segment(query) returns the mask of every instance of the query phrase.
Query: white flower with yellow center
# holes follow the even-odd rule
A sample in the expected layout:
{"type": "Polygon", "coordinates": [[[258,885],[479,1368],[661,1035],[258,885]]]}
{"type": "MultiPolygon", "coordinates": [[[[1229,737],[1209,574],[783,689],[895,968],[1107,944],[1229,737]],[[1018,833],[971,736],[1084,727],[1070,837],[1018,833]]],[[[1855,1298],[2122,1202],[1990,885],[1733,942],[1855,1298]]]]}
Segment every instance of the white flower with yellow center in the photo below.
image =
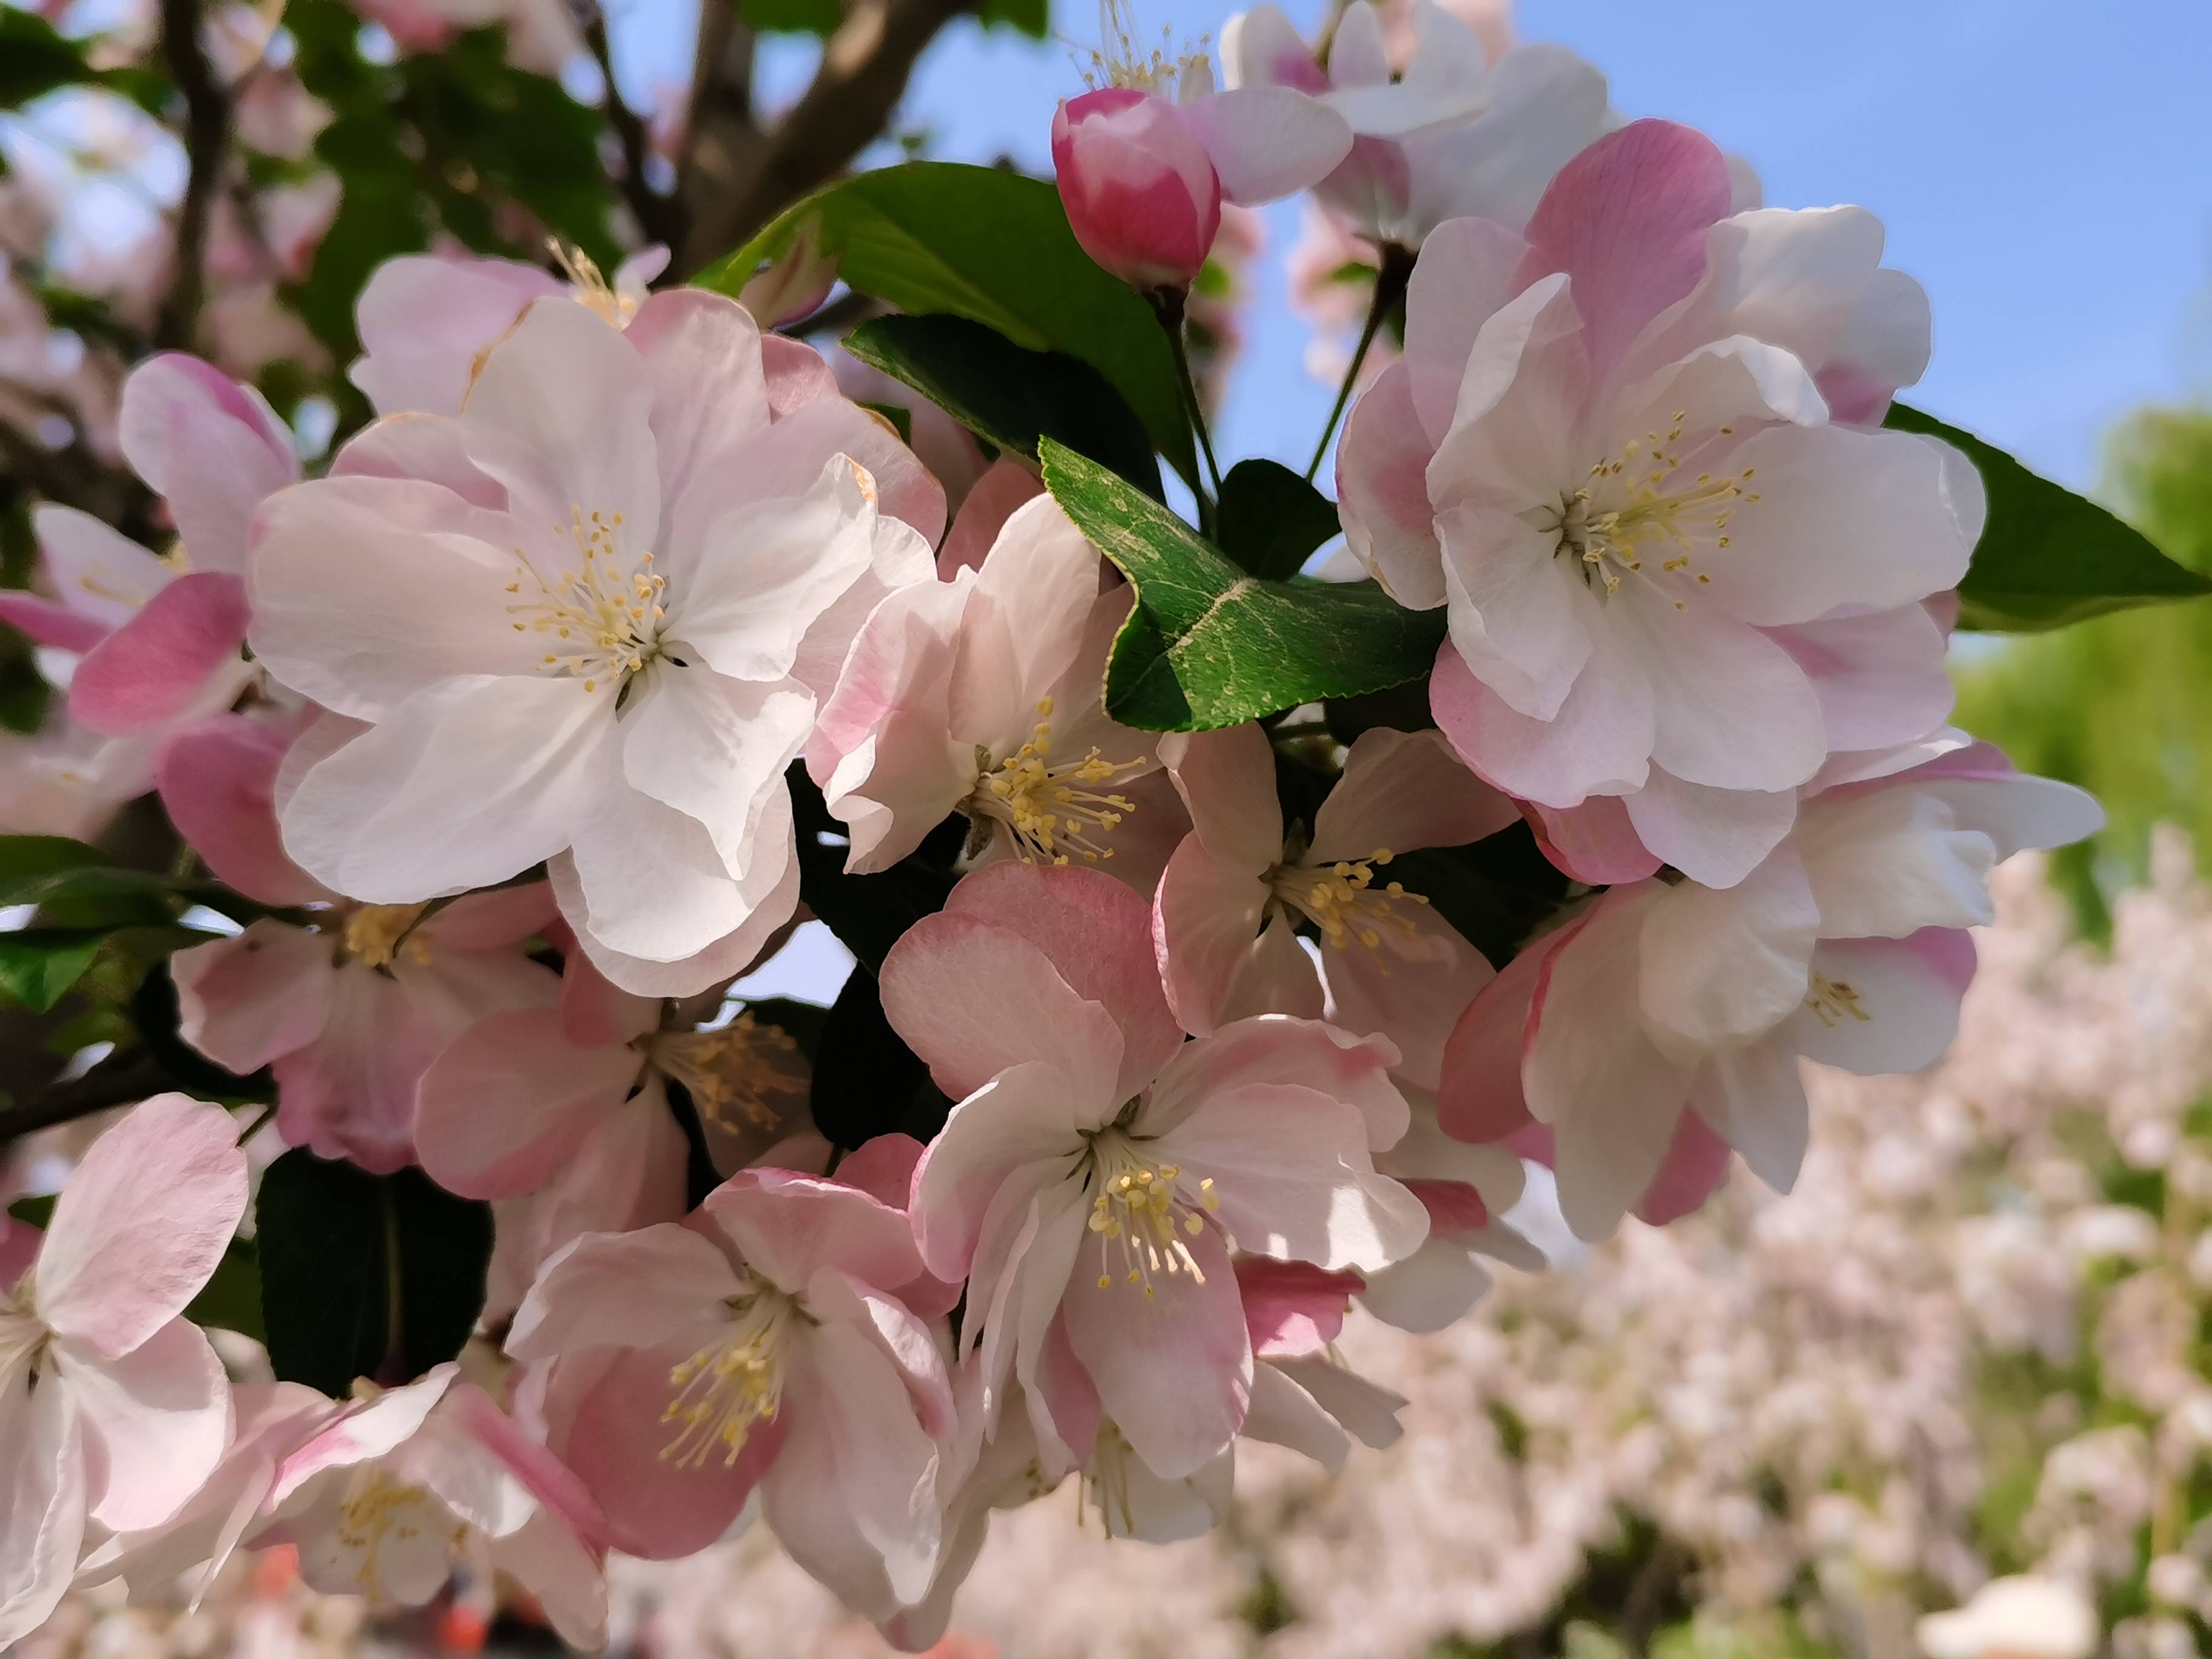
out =
{"type": "Polygon", "coordinates": [[[884,508],[884,487],[857,456],[901,469],[911,461],[858,407],[826,397],[773,419],[758,330],[739,306],[681,290],[646,301],[624,332],[567,302],[538,303],[487,356],[459,416],[402,416],[369,430],[329,477],[273,499],[262,521],[254,569],[256,653],[281,680],[368,728],[306,770],[283,805],[284,842],[296,860],[335,891],[374,904],[404,904],[499,882],[546,862],[564,913],[592,957],[618,982],[653,994],[687,994],[742,965],[796,903],[796,870],[785,769],[806,738],[826,671],[860,620],[855,608],[931,569],[927,542],[884,508]]]}
{"type": "Polygon", "coordinates": [[[1382,1267],[1412,1253],[1427,1231],[1427,1214],[1404,1187],[1375,1172],[1373,1153],[1404,1133],[1408,1109],[1385,1074],[1396,1053],[1310,1021],[1273,1016],[1240,1021],[1188,1044],[1162,996],[1147,906],[1133,890],[1095,869],[1025,866],[1009,860],[967,878],[945,912],[916,924],[887,957],[880,980],[886,1015],[957,1104],[915,1179],[915,1222],[924,1259],[937,1276],[969,1284],[963,1343],[979,1352],[984,1413],[995,1419],[1017,1382],[1046,1461],[1071,1468],[1086,1417],[1103,1411],[1153,1474],[1170,1481],[1194,1474],[1224,1449],[1242,1425],[1252,1387],[1252,1355],[1231,1260],[1235,1249],[1339,1267],[1382,1267]]]}

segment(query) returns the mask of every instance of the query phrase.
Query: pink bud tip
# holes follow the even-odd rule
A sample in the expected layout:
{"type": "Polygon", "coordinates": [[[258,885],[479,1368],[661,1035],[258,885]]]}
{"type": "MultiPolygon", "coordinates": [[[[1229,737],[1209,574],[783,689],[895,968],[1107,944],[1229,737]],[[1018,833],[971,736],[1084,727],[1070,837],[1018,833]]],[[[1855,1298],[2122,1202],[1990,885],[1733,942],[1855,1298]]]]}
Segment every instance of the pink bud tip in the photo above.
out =
{"type": "Polygon", "coordinates": [[[1222,193],[1219,178],[1204,146],[1170,100],[1132,88],[1108,88],[1063,102],[1054,118],[1053,148],[1059,190],[1078,241],[1100,266],[1142,290],[1186,289],[1202,269],[1220,224],[1222,193]]]}

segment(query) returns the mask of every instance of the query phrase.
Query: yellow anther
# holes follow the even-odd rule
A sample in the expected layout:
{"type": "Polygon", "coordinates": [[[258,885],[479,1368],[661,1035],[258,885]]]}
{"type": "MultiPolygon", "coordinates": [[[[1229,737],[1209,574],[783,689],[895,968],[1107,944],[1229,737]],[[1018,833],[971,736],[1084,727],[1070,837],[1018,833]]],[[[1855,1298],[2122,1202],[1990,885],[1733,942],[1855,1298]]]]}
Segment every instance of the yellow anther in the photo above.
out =
{"type": "Polygon", "coordinates": [[[426,906],[420,903],[410,905],[374,905],[360,907],[345,918],[343,943],[346,954],[372,968],[384,968],[401,957],[416,963],[426,963],[432,958],[429,943],[414,928],[426,906]]]}

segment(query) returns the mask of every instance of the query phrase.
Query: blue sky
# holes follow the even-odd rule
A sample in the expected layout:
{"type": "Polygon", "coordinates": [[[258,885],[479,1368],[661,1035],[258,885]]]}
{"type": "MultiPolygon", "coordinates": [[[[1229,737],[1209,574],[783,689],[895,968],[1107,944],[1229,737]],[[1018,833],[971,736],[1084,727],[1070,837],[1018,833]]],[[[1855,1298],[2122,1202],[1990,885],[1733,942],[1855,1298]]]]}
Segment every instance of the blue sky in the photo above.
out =
{"type": "MultiPolygon", "coordinates": [[[[1754,163],[1775,205],[1866,204],[1889,225],[1889,261],[1921,279],[1935,301],[1936,355],[1915,400],[2078,487],[2094,481],[2101,434],[2137,404],[2212,392],[2212,3],[2203,0],[1699,0],[1663,8],[1622,0],[1522,0],[1521,34],[1571,44],[1609,74],[1619,108],[1688,121],[1754,163]]],[[[920,67],[903,119],[931,132],[933,154],[981,161],[1004,153],[1043,173],[1053,104],[1080,84],[1072,48],[962,26],[939,41],[920,67]]],[[[1218,434],[1227,454],[1266,453],[1303,465],[1329,399],[1301,368],[1305,328],[1285,307],[1279,258],[1297,235],[1296,206],[1275,207],[1246,356],[1218,434]]],[[[624,80],[665,80],[689,56],[683,0],[629,0],[624,80]]],[[[1216,31],[1237,6],[1226,0],[1138,0],[1146,26],[1193,36],[1216,31]]],[[[769,101],[796,95],[816,57],[811,42],[777,38],[763,66],[769,101]]],[[[1088,40],[1097,23],[1088,0],[1058,0],[1055,19],[1073,40],[1088,40]]],[[[1290,0],[1285,9],[1304,24],[1321,14],[1323,0],[1290,0]]]]}

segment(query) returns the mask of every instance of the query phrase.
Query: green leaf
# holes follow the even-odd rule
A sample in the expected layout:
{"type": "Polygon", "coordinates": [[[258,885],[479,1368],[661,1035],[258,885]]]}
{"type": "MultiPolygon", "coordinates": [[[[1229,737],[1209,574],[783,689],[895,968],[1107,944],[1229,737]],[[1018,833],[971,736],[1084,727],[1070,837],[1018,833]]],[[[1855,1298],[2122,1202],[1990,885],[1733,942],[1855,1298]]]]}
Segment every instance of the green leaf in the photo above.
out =
{"type": "Polygon", "coordinates": [[[1045,39],[1049,33],[1049,0],[985,0],[977,10],[981,20],[987,25],[1006,25],[1038,40],[1045,39]]]}
{"type": "Polygon", "coordinates": [[[99,79],[87,63],[80,46],[58,33],[46,20],[32,12],[10,6],[0,8],[0,108],[14,108],[58,88],[99,79]]]}
{"type": "Polygon", "coordinates": [[[1371,584],[1267,580],[1247,574],[1175,515],[1099,465],[1047,441],[1042,447],[1044,477],[1053,495],[1091,541],[1135,586],[1137,600],[1113,647],[1105,682],[1106,710],[1126,725],[1152,731],[1209,730],[1238,724],[1309,702],[1348,697],[1406,683],[1428,673],[1444,635],[1444,612],[1407,611],[1371,584]]]}
{"type": "Polygon", "coordinates": [[[13,1218],[42,1230],[50,1224],[51,1217],[58,1200],[58,1194],[48,1194],[25,1197],[9,1205],[7,1213],[13,1218]]]}
{"type": "Polygon", "coordinates": [[[1998,631],[2042,631],[2118,610],[2212,594],[2212,580],[2172,561],[2145,537],[2107,510],[2027,470],[2011,456],[1977,438],[1905,404],[1893,404],[1884,424],[1889,428],[1940,437],[1965,452],[1980,471],[1990,500],[1987,522],[1960,592],[1960,628],[1998,631]]]}
{"type": "Polygon", "coordinates": [[[1274,460],[1255,459],[1237,463],[1224,478],[1218,507],[1218,532],[1223,552],[1248,574],[1272,580],[1285,580],[1296,574],[1311,555],[1341,532],[1338,507],[1302,476],[1274,460]]]}
{"type": "Polygon", "coordinates": [[[168,898],[200,884],[161,874],[120,867],[98,848],[58,836],[0,836],[0,907],[33,905],[42,908],[41,921],[74,927],[156,925],[173,921],[174,909],[168,898]]]}
{"type": "Polygon", "coordinates": [[[754,30],[768,32],[802,32],[827,36],[835,31],[842,19],[842,0],[738,0],[738,12],[744,22],[754,30]]]}
{"type": "Polygon", "coordinates": [[[0,933],[0,997],[39,1013],[51,1010],[89,970],[112,930],[106,928],[33,928],[0,933]]]}
{"type": "Polygon", "coordinates": [[[845,282],[911,314],[955,314],[987,325],[1025,349],[1062,351],[1093,365],[1121,392],[1159,450],[1187,480],[1195,478],[1194,444],[1168,340],[1148,305],[1129,288],[1097,266],[1077,245],[1053,185],[1000,168],[935,161],[915,161],[860,173],[830,185],[787,210],[748,243],[694,279],[700,285],[735,295],[762,264],[786,252],[805,227],[814,226],[822,251],[837,256],[845,282]]]}
{"type": "Polygon", "coordinates": [[[1146,430],[1114,386],[1091,365],[1060,351],[1039,352],[1017,346],[991,328],[962,317],[896,315],[871,319],[856,328],[844,343],[854,356],[914,388],[988,443],[1036,459],[1040,437],[1047,437],[1104,465],[1157,498],[1162,494],[1158,468],[1146,430]]]}
{"type": "Polygon", "coordinates": [[[411,1380],[459,1352],[482,1311],[492,1238],[490,1206],[451,1196],[415,1168],[381,1177],[295,1149],[277,1159],[264,1175],[255,1207],[265,1340],[276,1376],[343,1397],[359,1376],[391,1386],[411,1380]]]}
{"type": "Polygon", "coordinates": [[[903,405],[862,400],[859,406],[883,417],[896,429],[902,442],[910,447],[913,441],[912,430],[913,411],[903,405]]]}

